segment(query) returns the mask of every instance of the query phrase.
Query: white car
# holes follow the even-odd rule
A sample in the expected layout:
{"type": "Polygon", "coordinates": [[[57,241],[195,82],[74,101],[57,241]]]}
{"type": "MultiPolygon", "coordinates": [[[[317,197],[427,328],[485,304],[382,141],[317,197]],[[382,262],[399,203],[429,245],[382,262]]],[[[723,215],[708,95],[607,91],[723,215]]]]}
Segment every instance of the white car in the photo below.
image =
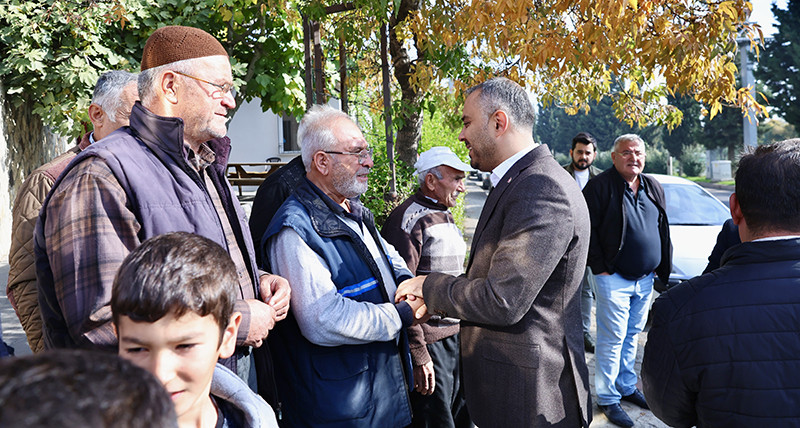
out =
{"type": "Polygon", "coordinates": [[[673,258],[672,271],[666,288],[656,279],[655,289],[662,292],[672,286],[701,274],[705,268],[723,223],[731,217],[728,207],[699,185],[683,178],[658,174],[648,174],[658,181],[664,189],[667,207],[667,214],[670,226],[670,235],[673,248],[673,258]]]}

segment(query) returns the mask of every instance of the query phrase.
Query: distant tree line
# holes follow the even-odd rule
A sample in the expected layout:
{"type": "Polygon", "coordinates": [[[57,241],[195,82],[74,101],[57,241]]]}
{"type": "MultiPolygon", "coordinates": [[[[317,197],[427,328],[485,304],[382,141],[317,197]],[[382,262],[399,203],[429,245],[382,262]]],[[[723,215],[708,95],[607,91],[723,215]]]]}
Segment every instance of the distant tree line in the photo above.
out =
{"type": "MultiPolygon", "coordinates": [[[[595,162],[600,167],[610,167],[610,157],[602,152],[610,151],[614,140],[619,135],[632,132],[641,135],[648,145],[647,169],[651,172],[666,172],[666,163],[662,160],[671,156],[682,172],[690,175],[705,168],[705,150],[722,149],[728,159],[735,162],[743,146],[743,121],[741,109],[733,107],[723,107],[713,119],[709,119],[708,108],[689,96],[679,96],[667,98],[670,105],[677,107],[684,115],[680,125],[670,131],[664,126],[632,127],[616,118],[610,100],[606,99],[591,104],[574,115],[567,114],[567,109],[557,105],[539,106],[534,136],[540,142],[545,143],[566,162],[572,137],[579,132],[589,132],[596,136],[601,154],[595,162]]],[[[777,31],[765,44],[759,55],[754,74],[757,79],[757,97],[765,99],[770,107],[770,119],[760,118],[758,129],[758,144],[764,144],[798,136],[800,128],[800,50],[800,25],[800,0],[790,0],[784,10],[773,4],[772,11],[778,22],[777,31]]]]}

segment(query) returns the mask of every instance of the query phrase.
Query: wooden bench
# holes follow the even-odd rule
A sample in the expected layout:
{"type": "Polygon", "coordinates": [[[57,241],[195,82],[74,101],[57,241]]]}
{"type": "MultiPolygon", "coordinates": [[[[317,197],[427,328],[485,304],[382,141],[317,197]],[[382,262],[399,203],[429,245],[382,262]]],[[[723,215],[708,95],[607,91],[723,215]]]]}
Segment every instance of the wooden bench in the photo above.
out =
{"type": "Polygon", "coordinates": [[[271,174],[276,171],[287,162],[246,162],[244,163],[229,163],[227,168],[227,177],[232,186],[237,186],[240,198],[242,195],[242,186],[258,186],[271,174]]]}

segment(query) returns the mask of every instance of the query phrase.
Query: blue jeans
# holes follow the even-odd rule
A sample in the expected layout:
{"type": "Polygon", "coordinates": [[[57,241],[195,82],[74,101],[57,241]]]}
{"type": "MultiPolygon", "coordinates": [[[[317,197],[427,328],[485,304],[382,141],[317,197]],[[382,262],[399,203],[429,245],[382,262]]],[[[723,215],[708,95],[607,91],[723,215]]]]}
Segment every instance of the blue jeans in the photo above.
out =
{"type": "Polygon", "coordinates": [[[599,406],[619,403],[622,396],[630,395],[636,390],[637,376],[634,370],[637,350],[637,336],[643,329],[646,323],[653,286],[653,273],[638,281],[627,280],[618,274],[595,276],[596,317],[597,327],[595,383],[599,406]]]}
{"type": "Polygon", "coordinates": [[[581,290],[581,312],[583,331],[585,334],[590,332],[591,323],[592,307],[594,303],[594,295],[593,290],[595,287],[593,283],[594,281],[593,275],[590,268],[587,267],[580,286],[581,290]]]}

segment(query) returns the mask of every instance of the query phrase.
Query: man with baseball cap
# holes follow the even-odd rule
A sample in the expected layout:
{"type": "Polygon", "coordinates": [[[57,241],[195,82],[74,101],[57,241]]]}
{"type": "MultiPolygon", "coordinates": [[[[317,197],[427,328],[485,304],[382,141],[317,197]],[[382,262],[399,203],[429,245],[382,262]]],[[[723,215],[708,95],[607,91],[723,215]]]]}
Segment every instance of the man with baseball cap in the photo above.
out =
{"type": "MultiPolygon", "coordinates": [[[[395,247],[415,275],[426,275],[432,272],[441,272],[457,276],[462,274],[466,251],[466,244],[448,208],[454,207],[459,194],[465,191],[464,182],[465,174],[473,170],[469,165],[463,162],[447,147],[434,147],[421,154],[414,166],[420,187],[418,191],[392,211],[382,229],[382,236],[395,247]]],[[[427,322],[407,328],[414,370],[415,391],[410,394],[413,415],[412,426],[463,427],[471,426],[459,375],[459,319],[435,317],[427,322]]]]}
{"type": "Polygon", "coordinates": [[[246,217],[230,187],[225,175],[230,145],[226,126],[228,110],[235,107],[232,72],[227,53],[219,41],[201,29],[179,26],[167,26],[156,30],[148,39],[144,48],[138,85],[140,100],[132,108],[129,127],[123,127],[80,153],[60,177],[44,204],[36,227],[35,246],[40,303],[46,348],[74,347],[115,348],[117,344],[109,305],[112,282],[124,257],[147,238],[169,232],[187,231],[209,238],[228,250],[237,267],[239,298],[235,309],[243,314],[235,355],[224,363],[255,386],[255,377],[250,377],[250,348],[260,346],[275,322],[286,316],[289,304],[289,285],[284,279],[258,271],[246,217]]]}

